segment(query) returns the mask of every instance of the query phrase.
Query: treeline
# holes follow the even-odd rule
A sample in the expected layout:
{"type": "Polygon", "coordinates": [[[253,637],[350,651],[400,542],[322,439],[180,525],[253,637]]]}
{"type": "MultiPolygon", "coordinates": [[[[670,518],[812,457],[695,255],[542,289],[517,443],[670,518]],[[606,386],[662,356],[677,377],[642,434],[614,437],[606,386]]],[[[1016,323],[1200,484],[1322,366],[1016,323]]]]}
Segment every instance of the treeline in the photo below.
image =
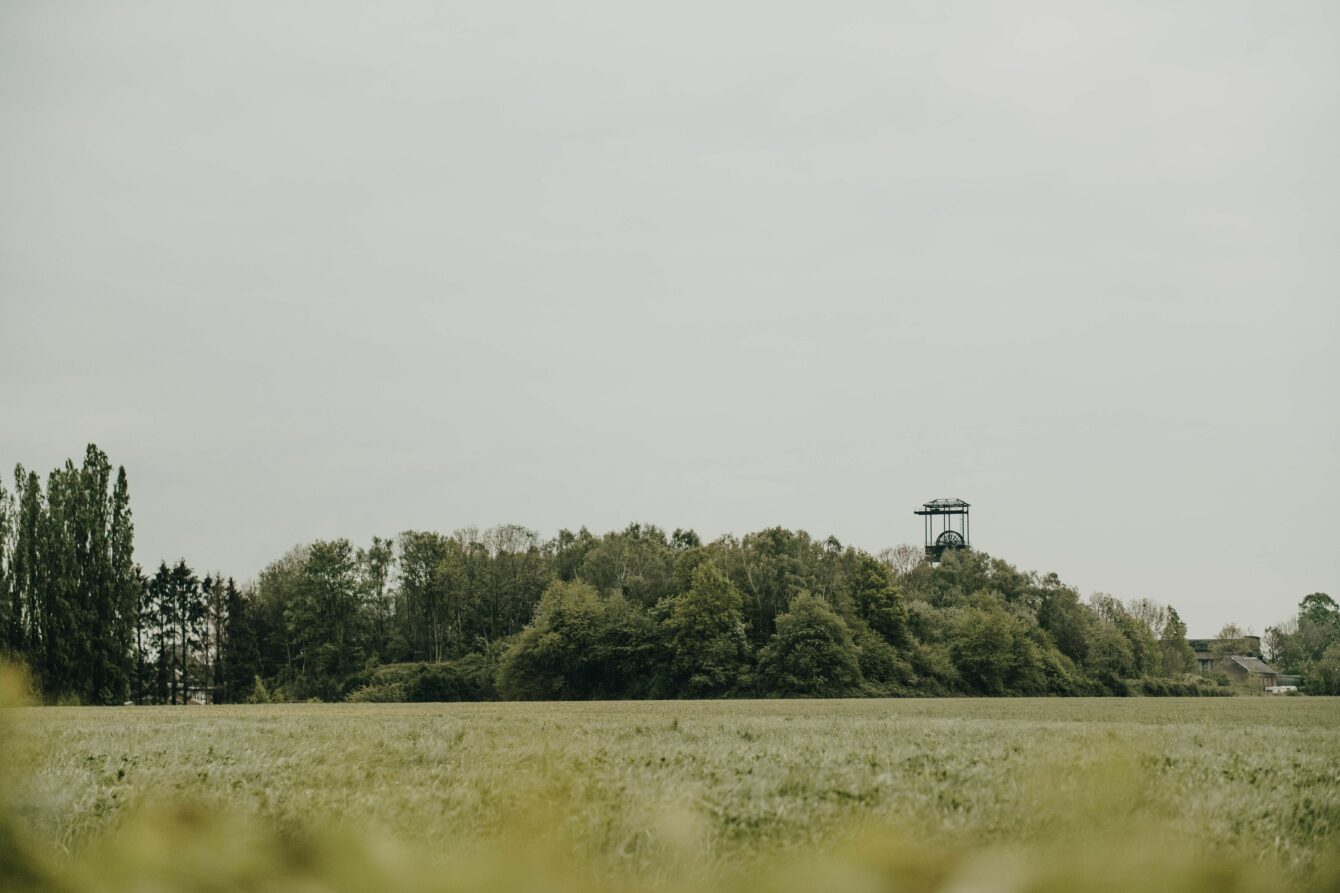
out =
{"type": "MultiPolygon", "coordinates": [[[[1126,604],[1101,594],[1087,601],[1055,576],[1027,573],[981,552],[952,553],[934,567],[909,547],[879,555],[778,527],[704,544],[694,532],[635,524],[617,532],[563,531],[550,542],[515,525],[445,534],[411,531],[358,548],[346,540],[319,541],[293,550],[267,567],[239,599],[240,623],[229,615],[223,622],[222,664],[244,679],[249,671],[263,683],[249,696],[365,700],[649,698],[803,695],[1026,694],[1132,694],[1132,680],[1187,680],[1197,666],[1176,611],[1147,601],[1126,604]]],[[[1169,689],[1137,683],[1138,692],[1169,689]]]]}
{"type": "Polygon", "coordinates": [[[1264,647],[1267,655],[1283,673],[1302,676],[1304,691],[1311,694],[1340,695],[1340,606],[1326,593],[1311,593],[1300,601],[1296,615],[1280,625],[1266,629],[1264,647]]]}
{"type": "Polygon", "coordinates": [[[127,695],[133,674],[132,648],[143,583],[133,561],[133,528],[125,470],[118,467],[114,476],[106,454],[90,444],[80,467],[69,461],[46,476],[45,489],[38,473],[16,467],[12,494],[0,483],[0,642],[4,650],[25,660],[50,698],[85,703],[117,703],[127,695]]]}
{"type": "Polygon", "coordinates": [[[1194,658],[1175,610],[1146,601],[1125,604],[1107,595],[1086,600],[1052,574],[1027,573],[982,552],[955,552],[933,567],[911,546],[875,555],[800,531],[775,528],[705,543],[693,532],[638,524],[601,535],[563,530],[551,541],[517,525],[444,534],[412,530],[359,547],[344,539],[318,541],[290,550],[242,588],[217,573],[201,576],[182,560],[147,577],[132,563],[129,500],[123,470],[112,479],[105,455],[91,446],[80,469],[69,463],[42,482],[20,468],[13,496],[0,489],[0,575],[6,648],[32,665],[47,700],[89,703],[343,699],[633,698],[970,694],[1088,695],[1175,691],[1197,694],[1194,658]]]}

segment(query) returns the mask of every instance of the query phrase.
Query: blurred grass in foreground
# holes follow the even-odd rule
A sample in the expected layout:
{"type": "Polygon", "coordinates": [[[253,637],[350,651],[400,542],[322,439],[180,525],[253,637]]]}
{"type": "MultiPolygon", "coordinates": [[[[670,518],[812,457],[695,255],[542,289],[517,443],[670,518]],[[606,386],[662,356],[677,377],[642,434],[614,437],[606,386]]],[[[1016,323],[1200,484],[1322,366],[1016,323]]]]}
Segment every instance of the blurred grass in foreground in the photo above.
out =
{"type": "MultiPolygon", "coordinates": [[[[886,816],[853,820],[824,845],[736,851],[728,859],[714,858],[702,817],[683,804],[662,803],[640,823],[656,855],[645,872],[611,871],[605,860],[592,858],[587,825],[559,833],[580,783],[556,768],[548,787],[514,807],[498,832],[479,839],[463,829],[459,840],[431,846],[383,832],[289,815],[282,820],[158,792],[134,803],[67,854],[32,832],[18,791],[41,757],[9,710],[0,710],[0,890],[131,891],[373,891],[544,891],[689,890],[861,893],[886,890],[913,893],[982,891],[1151,891],[1223,893],[1262,891],[1340,891],[1340,847],[1333,838],[1317,845],[1318,859],[1305,870],[1281,865],[1265,848],[1214,848],[1188,830],[1184,815],[1169,809],[1140,755],[1116,740],[1097,745],[1062,772],[1035,771],[1007,781],[1025,790],[1016,800],[1031,805],[1026,836],[995,828],[993,833],[898,827],[886,816]]],[[[28,685],[20,673],[0,670],[0,706],[24,704],[28,685]]]]}

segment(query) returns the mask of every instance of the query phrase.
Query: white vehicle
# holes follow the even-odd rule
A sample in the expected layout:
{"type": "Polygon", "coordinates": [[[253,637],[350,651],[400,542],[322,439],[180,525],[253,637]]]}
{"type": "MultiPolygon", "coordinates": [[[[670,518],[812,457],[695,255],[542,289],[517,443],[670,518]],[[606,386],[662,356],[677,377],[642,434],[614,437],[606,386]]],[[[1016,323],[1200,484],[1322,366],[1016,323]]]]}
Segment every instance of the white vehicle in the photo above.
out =
{"type": "Polygon", "coordinates": [[[1296,692],[1298,690],[1297,686],[1289,685],[1277,685],[1273,686],[1269,686],[1264,689],[1266,693],[1273,694],[1286,694],[1296,692]]]}

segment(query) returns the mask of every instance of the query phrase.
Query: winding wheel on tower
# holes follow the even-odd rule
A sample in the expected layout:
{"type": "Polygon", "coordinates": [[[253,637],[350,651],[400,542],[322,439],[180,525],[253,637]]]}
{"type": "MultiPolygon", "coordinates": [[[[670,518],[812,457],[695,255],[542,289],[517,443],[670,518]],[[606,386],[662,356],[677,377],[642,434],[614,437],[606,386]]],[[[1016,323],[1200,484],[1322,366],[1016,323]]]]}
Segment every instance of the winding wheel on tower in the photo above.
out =
{"type": "Polygon", "coordinates": [[[971,506],[961,499],[936,499],[925,503],[921,509],[913,512],[925,518],[925,548],[927,560],[939,564],[945,551],[970,548],[968,511],[971,506]]]}

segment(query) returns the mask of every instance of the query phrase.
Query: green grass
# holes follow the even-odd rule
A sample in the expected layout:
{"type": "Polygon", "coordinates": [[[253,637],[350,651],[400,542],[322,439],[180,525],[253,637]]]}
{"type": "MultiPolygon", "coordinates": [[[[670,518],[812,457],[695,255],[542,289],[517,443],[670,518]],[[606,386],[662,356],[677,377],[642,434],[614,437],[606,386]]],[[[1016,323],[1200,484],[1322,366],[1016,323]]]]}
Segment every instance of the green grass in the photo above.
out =
{"type": "MultiPolygon", "coordinates": [[[[15,708],[4,712],[29,758],[10,795],[35,861],[62,878],[90,870],[85,889],[114,888],[113,879],[189,869],[192,861],[153,863],[166,834],[179,852],[220,858],[207,839],[254,840],[247,856],[225,863],[238,870],[258,858],[260,876],[279,878],[294,853],[265,848],[304,846],[306,871],[323,872],[340,859],[355,860],[333,883],[371,871],[378,881],[433,889],[474,878],[486,886],[589,884],[692,889],[710,885],[839,890],[847,878],[876,878],[876,889],[942,889],[982,876],[987,889],[1055,889],[1113,889],[1159,877],[1176,889],[1285,889],[1334,881],[1324,860],[1340,840],[1340,700],[1299,698],[1225,699],[1005,699],[401,705],[305,705],[191,708],[15,708]],[[378,852],[399,852],[378,875],[378,852]]],[[[229,874],[216,866],[202,876],[218,881],[229,874]]]]}

